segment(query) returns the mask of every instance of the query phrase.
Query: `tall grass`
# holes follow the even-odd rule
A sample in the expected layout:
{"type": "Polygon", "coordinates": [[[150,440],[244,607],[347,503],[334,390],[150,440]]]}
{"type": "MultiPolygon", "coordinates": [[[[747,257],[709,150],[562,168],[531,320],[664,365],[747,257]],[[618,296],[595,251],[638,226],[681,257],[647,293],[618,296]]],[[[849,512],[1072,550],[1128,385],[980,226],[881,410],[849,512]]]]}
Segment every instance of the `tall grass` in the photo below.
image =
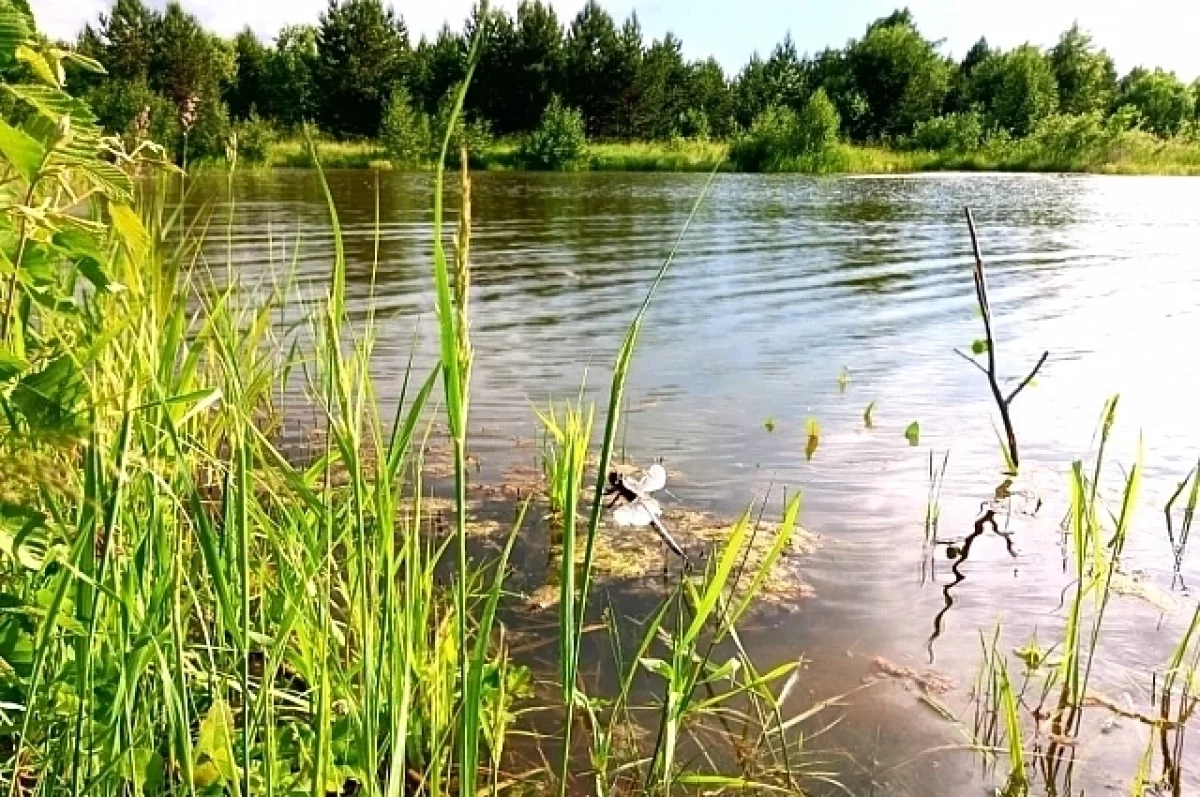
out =
{"type": "MultiPolygon", "coordinates": [[[[408,371],[396,406],[382,408],[370,372],[378,328],[373,309],[353,325],[347,315],[347,264],[338,212],[321,171],[334,249],[324,295],[302,296],[288,266],[257,282],[244,281],[235,269],[231,178],[223,269],[211,267],[221,235],[210,236],[207,213],[169,204],[184,181],[174,170],[135,186],[130,174],[166,166],[153,146],[129,152],[101,138],[85,106],[54,86],[11,87],[41,137],[0,127],[0,152],[10,180],[0,187],[0,219],[18,243],[4,254],[4,325],[0,335],[0,600],[0,743],[0,770],[9,793],[72,794],[476,794],[484,766],[492,792],[499,791],[513,704],[525,695],[522,668],[511,660],[499,614],[516,529],[497,556],[480,565],[470,559],[466,457],[473,353],[470,336],[470,178],[463,167],[453,257],[442,238],[444,166],[439,165],[433,202],[432,274],[438,309],[440,362],[427,376],[408,371]],[[454,526],[447,535],[429,527],[423,473],[432,398],[440,382],[454,457],[454,526]],[[319,442],[299,453],[282,445],[290,411],[278,401],[297,384],[321,420],[319,442]]],[[[617,710],[582,689],[578,663],[591,595],[604,475],[610,463],[625,381],[646,312],[680,245],[677,240],[634,317],[615,367],[581,567],[570,549],[563,556],[560,672],[567,736],[558,786],[565,790],[572,767],[570,737],[577,706],[592,716],[594,750],[635,714],[628,702],[638,673],[662,677],[668,710],[655,752],[631,751],[613,769],[628,773],[647,761],[639,787],[665,791],[674,782],[719,783],[717,768],[686,772],[676,755],[689,729],[748,700],[766,758],[774,762],[811,710],[786,721],[769,686],[793,667],[759,675],[737,641],[741,667],[708,665],[787,544],[800,504],[793,498],[770,557],[757,569],[746,567],[746,546],[758,531],[745,520],[704,574],[684,579],[660,606],[623,678],[617,710]],[[723,683],[731,688],[700,701],[696,692],[723,683]],[[660,647],[670,652],[662,671],[650,665],[660,647]]],[[[576,546],[575,517],[588,458],[590,415],[565,436],[563,538],[576,546]]],[[[0,46],[36,46],[30,17],[1,5],[0,46]]],[[[321,162],[310,138],[307,158],[321,162]]]]}

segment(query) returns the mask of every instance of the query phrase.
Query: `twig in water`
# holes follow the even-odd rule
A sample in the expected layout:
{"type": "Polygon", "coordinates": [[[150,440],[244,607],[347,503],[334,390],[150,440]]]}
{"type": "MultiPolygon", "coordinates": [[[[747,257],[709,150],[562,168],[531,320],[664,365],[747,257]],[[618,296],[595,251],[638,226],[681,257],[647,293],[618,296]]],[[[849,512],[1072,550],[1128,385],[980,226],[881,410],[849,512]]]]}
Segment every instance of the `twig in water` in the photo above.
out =
{"type": "Polygon", "coordinates": [[[1007,459],[1014,472],[1019,465],[1018,447],[1010,412],[1010,405],[1037,374],[1048,358],[1049,352],[1044,352],[1028,375],[1006,397],[1001,389],[997,373],[994,335],[984,265],[973,213],[968,206],[965,213],[970,233],[974,260],[973,273],[976,296],[984,325],[987,361],[986,368],[976,360],[958,349],[954,351],[981,370],[987,378],[1005,430],[1007,439],[1007,459]]]}

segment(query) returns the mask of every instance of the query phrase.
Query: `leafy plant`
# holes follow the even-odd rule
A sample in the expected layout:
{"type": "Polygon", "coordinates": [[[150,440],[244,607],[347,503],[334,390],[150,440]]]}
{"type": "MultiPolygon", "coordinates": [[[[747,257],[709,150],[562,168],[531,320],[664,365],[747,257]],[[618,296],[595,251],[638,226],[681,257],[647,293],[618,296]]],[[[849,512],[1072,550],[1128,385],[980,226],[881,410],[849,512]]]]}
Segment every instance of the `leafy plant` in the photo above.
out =
{"type": "Polygon", "coordinates": [[[537,129],[524,138],[521,147],[521,155],[524,161],[533,168],[557,170],[567,170],[575,168],[583,163],[587,155],[587,141],[583,117],[579,110],[564,106],[559,97],[554,96],[544,112],[537,129]]]}

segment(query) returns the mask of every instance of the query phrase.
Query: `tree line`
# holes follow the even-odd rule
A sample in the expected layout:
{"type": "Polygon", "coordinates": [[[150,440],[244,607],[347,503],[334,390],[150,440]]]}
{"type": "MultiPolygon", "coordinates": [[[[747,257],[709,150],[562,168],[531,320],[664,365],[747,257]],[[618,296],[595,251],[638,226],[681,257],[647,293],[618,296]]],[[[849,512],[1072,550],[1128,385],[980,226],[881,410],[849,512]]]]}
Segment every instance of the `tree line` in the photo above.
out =
{"type": "Polygon", "coordinates": [[[435,36],[413,42],[402,18],[379,0],[331,0],[316,25],[285,26],[269,45],[248,29],[229,40],[210,33],[175,1],[158,13],[139,0],[116,0],[112,9],[82,31],[76,48],[104,65],[107,75],[79,72],[68,77],[73,91],[84,94],[110,132],[144,135],[178,148],[184,141],[195,154],[219,154],[231,128],[289,130],[308,120],[329,136],[346,139],[377,137],[388,128],[394,138],[435,129],[450,95],[466,74],[469,43],[477,30],[482,31],[480,59],[466,102],[467,128],[480,137],[526,135],[537,129],[548,111],[576,113],[588,138],[615,139],[729,138],[788,114],[815,116],[848,142],[895,145],[916,140],[935,146],[967,130],[1022,138],[1055,114],[1091,115],[1166,137],[1196,130],[1200,88],[1163,69],[1136,68],[1121,77],[1108,53],[1076,24],[1048,50],[1029,44],[1002,51],[981,38],[959,61],[942,53],[941,43],[924,36],[907,8],[870,23],[861,37],[813,54],[800,54],[789,35],[764,57],[755,54],[737,74],[729,76],[715,59],[687,60],[675,34],[647,41],[635,13],[620,23],[594,0],[566,23],[542,0],[522,0],[514,17],[505,10],[475,11],[458,31],[446,26],[435,36]]]}

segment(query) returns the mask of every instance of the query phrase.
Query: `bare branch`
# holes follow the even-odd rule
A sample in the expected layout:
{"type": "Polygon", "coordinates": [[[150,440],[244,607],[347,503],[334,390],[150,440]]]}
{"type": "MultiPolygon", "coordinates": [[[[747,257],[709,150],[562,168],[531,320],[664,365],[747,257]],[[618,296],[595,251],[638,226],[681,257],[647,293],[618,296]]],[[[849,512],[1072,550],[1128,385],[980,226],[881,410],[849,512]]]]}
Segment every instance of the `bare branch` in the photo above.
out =
{"type": "Polygon", "coordinates": [[[957,348],[953,349],[953,351],[965,360],[980,370],[985,376],[989,376],[988,372],[984,366],[975,359],[969,355],[957,348]]]}
{"type": "Polygon", "coordinates": [[[1045,350],[1029,374],[1007,397],[1006,402],[1010,404],[1019,394],[1034,378],[1042,366],[1048,360],[1049,352],[1045,350]]]}
{"type": "Polygon", "coordinates": [[[958,349],[953,350],[980,370],[986,377],[1006,433],[1008,459],[1014,468],[1019,466],[1017,441],[1011,418],[1010,404],[1032,380],[1050,355],[1046,351],[1029,374],[1006,398],[1001,390],[997,374],[996,349],[984,262],[972,210],[967,206],[964,210],[969,231],[974,259],[973,278],[977,300],[984,327],[987,359],[985,367],[976,360],[958,349]]]}

